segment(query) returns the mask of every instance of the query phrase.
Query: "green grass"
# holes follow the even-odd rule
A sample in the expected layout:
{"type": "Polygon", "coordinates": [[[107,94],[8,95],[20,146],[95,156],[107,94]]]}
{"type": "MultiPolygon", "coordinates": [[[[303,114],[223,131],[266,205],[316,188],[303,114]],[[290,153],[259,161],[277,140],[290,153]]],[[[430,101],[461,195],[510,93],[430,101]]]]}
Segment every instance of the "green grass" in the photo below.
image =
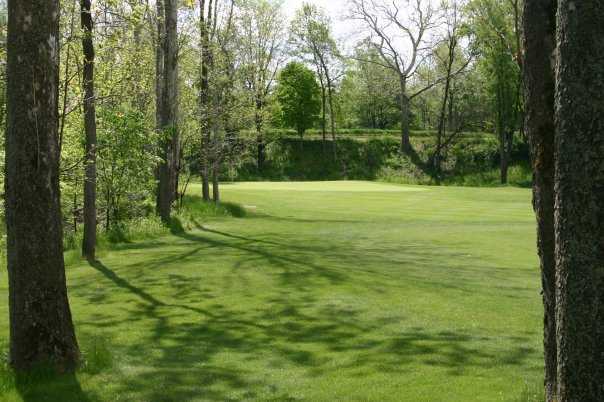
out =
{"type": "MultiPolygon", "coordinates": [[[[77,260],[68,266],[70,299],[79,339],[90,363],[73,377],[16,379],[8,370],[0,374],[0,399],[8,401],[320,401],[532,402],[538,400],[542,371],[541,310],[530,190],[513,188],[416,187],[363,182],[302,183],[246,183],[223,185],[224,200],[244,206],[248,213],[242,218],[216,216],[192,221],[193,230],[119,245],[100,253],[100,262],[92,266],[77,260]]],[[[0,343],[7,344],[7,306],[0,305],[0,343]]],[[[0,277],[0,297],[7,300],[6,274],[0,277]]]]}

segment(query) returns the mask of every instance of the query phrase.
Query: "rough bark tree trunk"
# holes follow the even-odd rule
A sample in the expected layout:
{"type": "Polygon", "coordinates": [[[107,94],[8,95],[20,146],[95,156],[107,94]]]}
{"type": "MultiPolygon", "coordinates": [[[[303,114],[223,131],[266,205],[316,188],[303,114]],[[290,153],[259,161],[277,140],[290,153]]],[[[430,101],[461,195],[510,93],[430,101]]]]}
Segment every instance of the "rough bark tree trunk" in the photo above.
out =
{"type": "Polygon", "coordinates": [[[558,392],[559,402],[604,402],[604,169],[604,40],[604,9],[601,0],[559,0],[557,14],[557,39],[558,61],[556,72],[555,110],[556,116],[555,234],[556,238],[557,300],[558,392]]]}
{"type": "Polygon", "coordinates": [[[556,280],[554,252],[555,248],[554,227],[554,145],[555,135],[554,112],[554,95],[555,87],[552,57],[555,48],[556,14],[556,0],[526,0],[524,6],[524,46],[525,52],[524,75],[526,118],[526,128],[530,146],[533,171],[533,204],[537,221],[538,250],[540,261],[542,288],[542,296],[544,308],[544,338],[545,390],[546,402],[553,402],[557,400],[556,391],[557,361],[555,303],[556,280]]]}
{"type": "Polygon", "coordinates": [[[161,102],[161,111],[160,115],[162,134],[161,146],[162,158],[159,168],[158,203],[157,207],[158,213],[164,223],[170,222],[172,204],[174,200],[174,186],[177,179],[177,167],[180,149],[177,119],[178,109],[178,60],[177,15],[177,0],[164,0],[165,39],[163,43],[163,88],[161,102]]]}
{"type": "Polygon", "coordinates": [[[10,362],[17,370],[26,370],[42,364],[49,364],[60,372],[72,370],[78,365],[79,355],[67,294],[63,254],[59,177],[58,117],[59,49],[59,0],[36,1],[32,0],[8,0],[7,83],[8,114],[6,145],[6,207],[10,332],[10,362]]]}
{"type": "Polygon", "coordinates": [[[95,53],[93,41],[93,21],[91,13],[91,0],[81,0],[81,24],[83,32],[82,45],[83,45],[84,61],[83,76],[84,98],[85,152],[84,210],[83,214],[84,222],[84,227],[82,247],[82,255],[90,261],[95,259],[96,236],[97,226],[96,203],[96,149],[97,141],[96,124],[94,71],[95,61],[95,53]]]}

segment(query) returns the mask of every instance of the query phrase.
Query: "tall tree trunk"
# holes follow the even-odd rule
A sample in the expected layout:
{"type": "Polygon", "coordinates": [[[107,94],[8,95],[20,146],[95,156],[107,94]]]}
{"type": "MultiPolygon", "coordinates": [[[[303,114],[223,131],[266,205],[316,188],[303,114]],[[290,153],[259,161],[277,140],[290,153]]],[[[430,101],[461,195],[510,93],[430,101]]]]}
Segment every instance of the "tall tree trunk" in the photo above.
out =
{"type": "Polygon", "coordinates": [[[552,57],[555,48],[556,0],[526,0],[524,6],[524,43],[525,53],[524,74],[526,117],[526,128],[530,145],[533,170],[533,204],[537,221],[538,250],[540,261],[544,315],[544,340],[545,388],[546,402],[556,402],[557,352],[556,340],[555,293],[556,289],[554,219],[554,146],[555,136],[554,113],[554,94],[555,88],[552,57]]]}
{"type": "Polygon", "coordinates": [[[175,200],[178,190],[178,186],[180,171],[180,162],[181,148],[179,127],[178,123],[179,105],[179,90],[178,86],[179,70],[178,13],[179,0],[170,0],[165,2],[166,7],[166,35],[167,39],[165,57],[165,69],[166,95],[165,100],[168,104],[164,107],[170,116],[165,125],[170,127],[172,135],[170,139],[171,145],[170,182],[171,187],[170,207],[175,200]]]}
{"type": "Polygon", "coordinates": [[[164,0],[164,12],[165,38],[163,42],[163,85],[160,116],[162,161],[159,167],[159,177],[157,211],[165,224],[170,221],[171,207],[174,200],[174,188],[176,180],[180,147],[177,121],[178,107],[178,58],[177,25],[177,0],[164,0]]]}
{"type": "Polygon", "coordinates": [[[409,115],[410,112],[409,107],[409,99],[407,95],[407,79],[403,76],[399,76],[400,92],[400,110],[401,132],[401,153],[407,152],[411,150],[410,136],[409,115]]]}
{"type": "Polygon", "coordinates": [[[155,81],[156,103],[156,128],[161,131],[161,115],[163,94],[164,56],[164,47],[163,43],[165,39],[164,6],[163,0],[156,0],[156,6],[157,18],[156,22],[157,28],[156,27],[155,60],[155,81]]]}
{"type": "Polygon", "coordinates": [[[330,128],[332,140],[332,148],[334,161],[337,160],[337,142],[336,135],[335,118],[333,96],[333,84],[326,67],[327,84],[329,108],[330,112],[330,128]]]}
{"type": "Polygon", "coordinates": [[[497,125],[496,129],[499,142],[500,166],[500,180],[501,184],[507,184],[508,180],[509,157],[508,146],[508,128],[509,124],[508,117],[506,113],[506,103],[504,83],[500,73],[497,78],[497,92],[496,96],[497,116],[497,125]]]}
{"type": "MultiPolygon", "coordinates": [[[[447,73],[446,73],[444,90],[439,117],[436,148],[432,159],[435,172],[435,177],[438,184],[440,184],[442,176],[441,165],[441,158],[444,138],[446,133],[446,126],[447,120],[446,116],[447,112],[447,105],[451,106],[452,102],[449,101],[453,64],[455,60],[455,49],[457,45],[456,37],[450,35],[448,45],[448,50],[447,73]]],[[[449,123],[451,122],[452,113],[450,108],[449,113],[449,123]]]]}
{"type": "Polygon", "coordinates": [[[557,14],[557,36],[558,62],[556,70],[556,84],[555,105],[557,134],[555,141],[556,157],[555,234],[556,238],[557,298],[558,392],[559,402],[604,402],[604,152],[604,40],[604,9],[601,0],[559,0],[557,14]]]}
{"type": "Polygon", "coordinates": [[[60,203],[58,130],[59,54],[59,0],[36,1],[32,0],[8,0],[7,83],[8,114],[6,145],[6,207],[10,332],[10,362],[15,369],[26,370],[40,364],[50,364],[59,371],[73,370],[79,362],[79,352],[68,302],[62,243],[62,219],[60,203]]]}
{"type": "MultiPolygon", "coordinates": [[[[155,117],[156,121],[155,125],[158,135],[159,133],[158,150],[160,157],[163,153],[162,114],[162,104],[164,96],[164,51],[165,29],[164,5],[163,0],[156,0],[156,18],[155,55],[155,117]]],[[[156,195],[156,209],[159,214],[159,206],[162,201],[160,187],[160,178],[161,168],[159,163],[155,169],[155,177],[158,184],[156,195]]],[[[109,218],[107,215],[107,231],[108,227],[109,218]]]]}
{"type": "Polygon", "coordinates": [[[219,203],[220,201],[219,180],[219,176],[220,164],[217,160],[213,163],[212,176],[212,184],[213,200],[215,203],[219,203]]]}
{"type": "Polygon", "coordinates": [[[200,59],[201,64],[200,71],[200,84],[199,107],[201,144],[200,155],[200,167],[202,179],[202,196],[204,201],[210,202],[210,168],[209,163],[211,138],[210,134],[209,89],[209,69],[212,62],[212,57],[210,45],[210,32],[212,28],[212,12],[213,0],[209,0],[208,6],[207,19],[205,15],[205,0],[200,0],[200,47],[202,51],[200,59]]]}
{"type": "Polygon", "coordinates": [[[255,120],[257,139],[257,166],[258,172],[262,172],[264,167],[265,159],[265,146],[263,132],[262,133],[263,127],[263,110],[264,104],[258,95],[256,95],[255,110],[255,120]]]}
{"type": "Polygon", "coordinates": [[[176,149],[175,160],[172,185],[173,187],[172,192],[173,190],[172,203],[176,202],[180,198],[179,191],[180,179],[180,175],[182,167],[182,154],[180,146],[180,137],[178,140],[178,148],[176,149]]]}
{"type": "MultiPolygon", "coordinates": [[[[508,184],[509,157],[507,141],[508,133],[503,130],[500,134],[500,180],[501,184],[508,184]]],[[[500,129],[505,130],[503,127],[500,129]]]]}
{"type": "Polygon", "coordinates": [[[202,196],[204,201],[209,201],[211,200],[210,195],[210,187],[209,182],[210,170],[208,165],[208,161],[206,159],[204,166],[202,166],[202,196]]]}
{"type": "Polygon", "coordinates": [[[326,110],[327,100],[325,84],[323,78],[320,68],[319,67],[319,73],[321,92],[321,121],[322,143],[322,150],[325,154],[326,146],[326,110]]]}
{"type": "Polygon", "coordinates": [[[95,61],[95,54],[93,40],[93,22],[91,12],[91,0],[81,0],[81,24],[83,32],[82,45],[83,45],[84,61],[83,78],[84,98],[85,152],[84,211],[84,228],[82,248],[82,255],[91,261],[95,259],[96,233],[97,227],[96,204],[96,146],[97,142],[96,123],[94,71],[95,61]]]}

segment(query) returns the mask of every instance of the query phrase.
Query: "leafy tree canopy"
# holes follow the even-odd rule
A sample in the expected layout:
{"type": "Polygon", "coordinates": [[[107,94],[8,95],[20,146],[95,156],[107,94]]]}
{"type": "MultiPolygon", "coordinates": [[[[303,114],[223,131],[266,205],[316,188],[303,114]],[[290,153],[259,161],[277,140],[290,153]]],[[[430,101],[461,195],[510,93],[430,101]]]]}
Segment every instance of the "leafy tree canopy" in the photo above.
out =
{"type": "Polygon", "coordinates": [[[320,89],[315,77],[314,73],[302,64],[297,62],[291,62],[279,73],[279,84],[277,90],[277,99],[281,107],[281,117],[285,126],[294,128],[301,137],[306,130],[312,127],[317,118],[321,108],[320,89]]]}

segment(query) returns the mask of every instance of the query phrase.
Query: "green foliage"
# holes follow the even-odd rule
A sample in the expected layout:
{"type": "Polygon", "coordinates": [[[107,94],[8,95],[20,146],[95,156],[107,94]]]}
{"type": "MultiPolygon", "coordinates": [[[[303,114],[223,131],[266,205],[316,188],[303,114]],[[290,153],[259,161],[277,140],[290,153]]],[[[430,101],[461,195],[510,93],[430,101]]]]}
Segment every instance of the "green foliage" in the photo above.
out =
{"type": "Polygon", "coordinates": [[[399,83],[398,79],[393,71],[380,65],[382,60],[376,50],[370,47],[360,46],[355,51],[355,61],[351,63],[341,83],[338,95],[338,103],[340,107],[340,112],[338,116],[339,124],[343,128],[364,127],[372,129],[389,129],[400,125],[400,111],[398,102],[399,92],[399,83]]]}
{"type": "Polygon", "coordinates": [[[148,127],[144,116],[138,112],[129,110],[108,110],[102,109],[98,115],[99,126],[97,170],[99,199],[103,201],[102,205],[105,210],[105,227],[109,231],[113,223],[117,224],[124,219],[148,215],[151,211],[151,207],[146,201],[152,198],[155,190],[154,170],[158,160],[151,151],[157,142],[155,131],[148,127]]]}
{"type": "Polygon", "coordinates": [[[246,210],[241,206],[236,204],[225,202],[218,203],[208,202],[203,202],[199,195],[185,195],[183,206],[178,212],[178,216],[186,225],[188,230],[194,228],[195,224],[208,218],[219,217],[232,217],[241,218],[246,216],[246,210]]]}
{"type": "MultiPolygon", "coordinates": [[[[238,181],[259,180],[377,180],[395,183],[410,184],[435,184],[432,169],[426,164],[434,147],[434,138],[431,132],[416,132],[411,138],[420,160],[413,160],[407,155],[400,155],[400,138],[393,134],[389,135],[372,134],[365,135],[353,134],[355,130],[346,136],[341,135],[337,143],[337,160],[333,158],[332,150],[333,142],[328,140],[325,144],[316,135],[303,141],[288,135],[276,136],[267,148],[267,164],[261,175],[259,175],[252,160],[245,161],[229,175],[229,179],[238,181]]],[[[497,139],[492,135],[484,133],[464,133],[446,154],[443,163],[444,175],[442,184],[449,185],[476,186],[499,186],[498,166],[500,158],[497,139]]],[[[530,170],[525,162],[528,152],[524,143],[517,141],[513,149],[512,158],[513,165],[510,171],[510,184],[523,187],[530,186],[532,179],[530,170]]]]}
{"type": "Polygon", "coordinates": [[[465,27],[471,38],[471,46],[474,52],[480,56],[478,66],[480,73],[486,78],[485,87],[489,95],[493,119],[492,124],[499,135],[512,132],[519,127],[522,107],[522,96],[521,73],[518,60],[521,56],[522,49],[518,49],[519,40],[516,36],[521,34],[516,31],[514,20],[514,2],[503,2],[492,0],[472,0],[466,6],[468,21],[465,27]]]}
{"type": "Polygon", "coordinates": [[[277,90],[277,99],[281,107],[281,118],[285,126],[294,128],[301,137],[306,130],[312,127],[316,121],[321,107],[320,93],[320,89],[313,72],[300,63],[296,62],[291,62],[279,73],[279,82],[277,90]]]}
{"type": "MultiPolygon", "coordinates": [[[[477,171],[464,174],[460,174],[452,176],[446,178],[443,184],[457,186],[484,187],[494,187],[501,186],[500,171],[498,168],[492,168],[488,170],[481,169],[477,171]]],[[[524,187],[531,187],[532,183],[532,170],[524,163],[520,163],[515,165],[510,166],[508,173],[508,184],[513,186],[524,187]]]]}
{"type": "MultiPolygon", "coordinates": [[[[112,249],[137,241],[153,239],[171,233],[183,233],[196,228],[201,224],[209,219],[230,217],[241,218],[247,216],[247,211],[240,205],[227,202],[222,203],[204,202],[199,195],[186,195],[183,200],[182,207],[176,212],[168,228],[162,223],[159,217],[152,213],[147,216],[138,216],[128,219],[123,219],[111,225],[109,229],[100,231],[98,235],[98,244],[100,249],[112,249]]],[[[64,239],[64,249],[75,254],[66,256],[68,261],[77,261],[79,257],[79,251],[82,239],[82,231],[76,232],[67,232],[64,239]]]]}

